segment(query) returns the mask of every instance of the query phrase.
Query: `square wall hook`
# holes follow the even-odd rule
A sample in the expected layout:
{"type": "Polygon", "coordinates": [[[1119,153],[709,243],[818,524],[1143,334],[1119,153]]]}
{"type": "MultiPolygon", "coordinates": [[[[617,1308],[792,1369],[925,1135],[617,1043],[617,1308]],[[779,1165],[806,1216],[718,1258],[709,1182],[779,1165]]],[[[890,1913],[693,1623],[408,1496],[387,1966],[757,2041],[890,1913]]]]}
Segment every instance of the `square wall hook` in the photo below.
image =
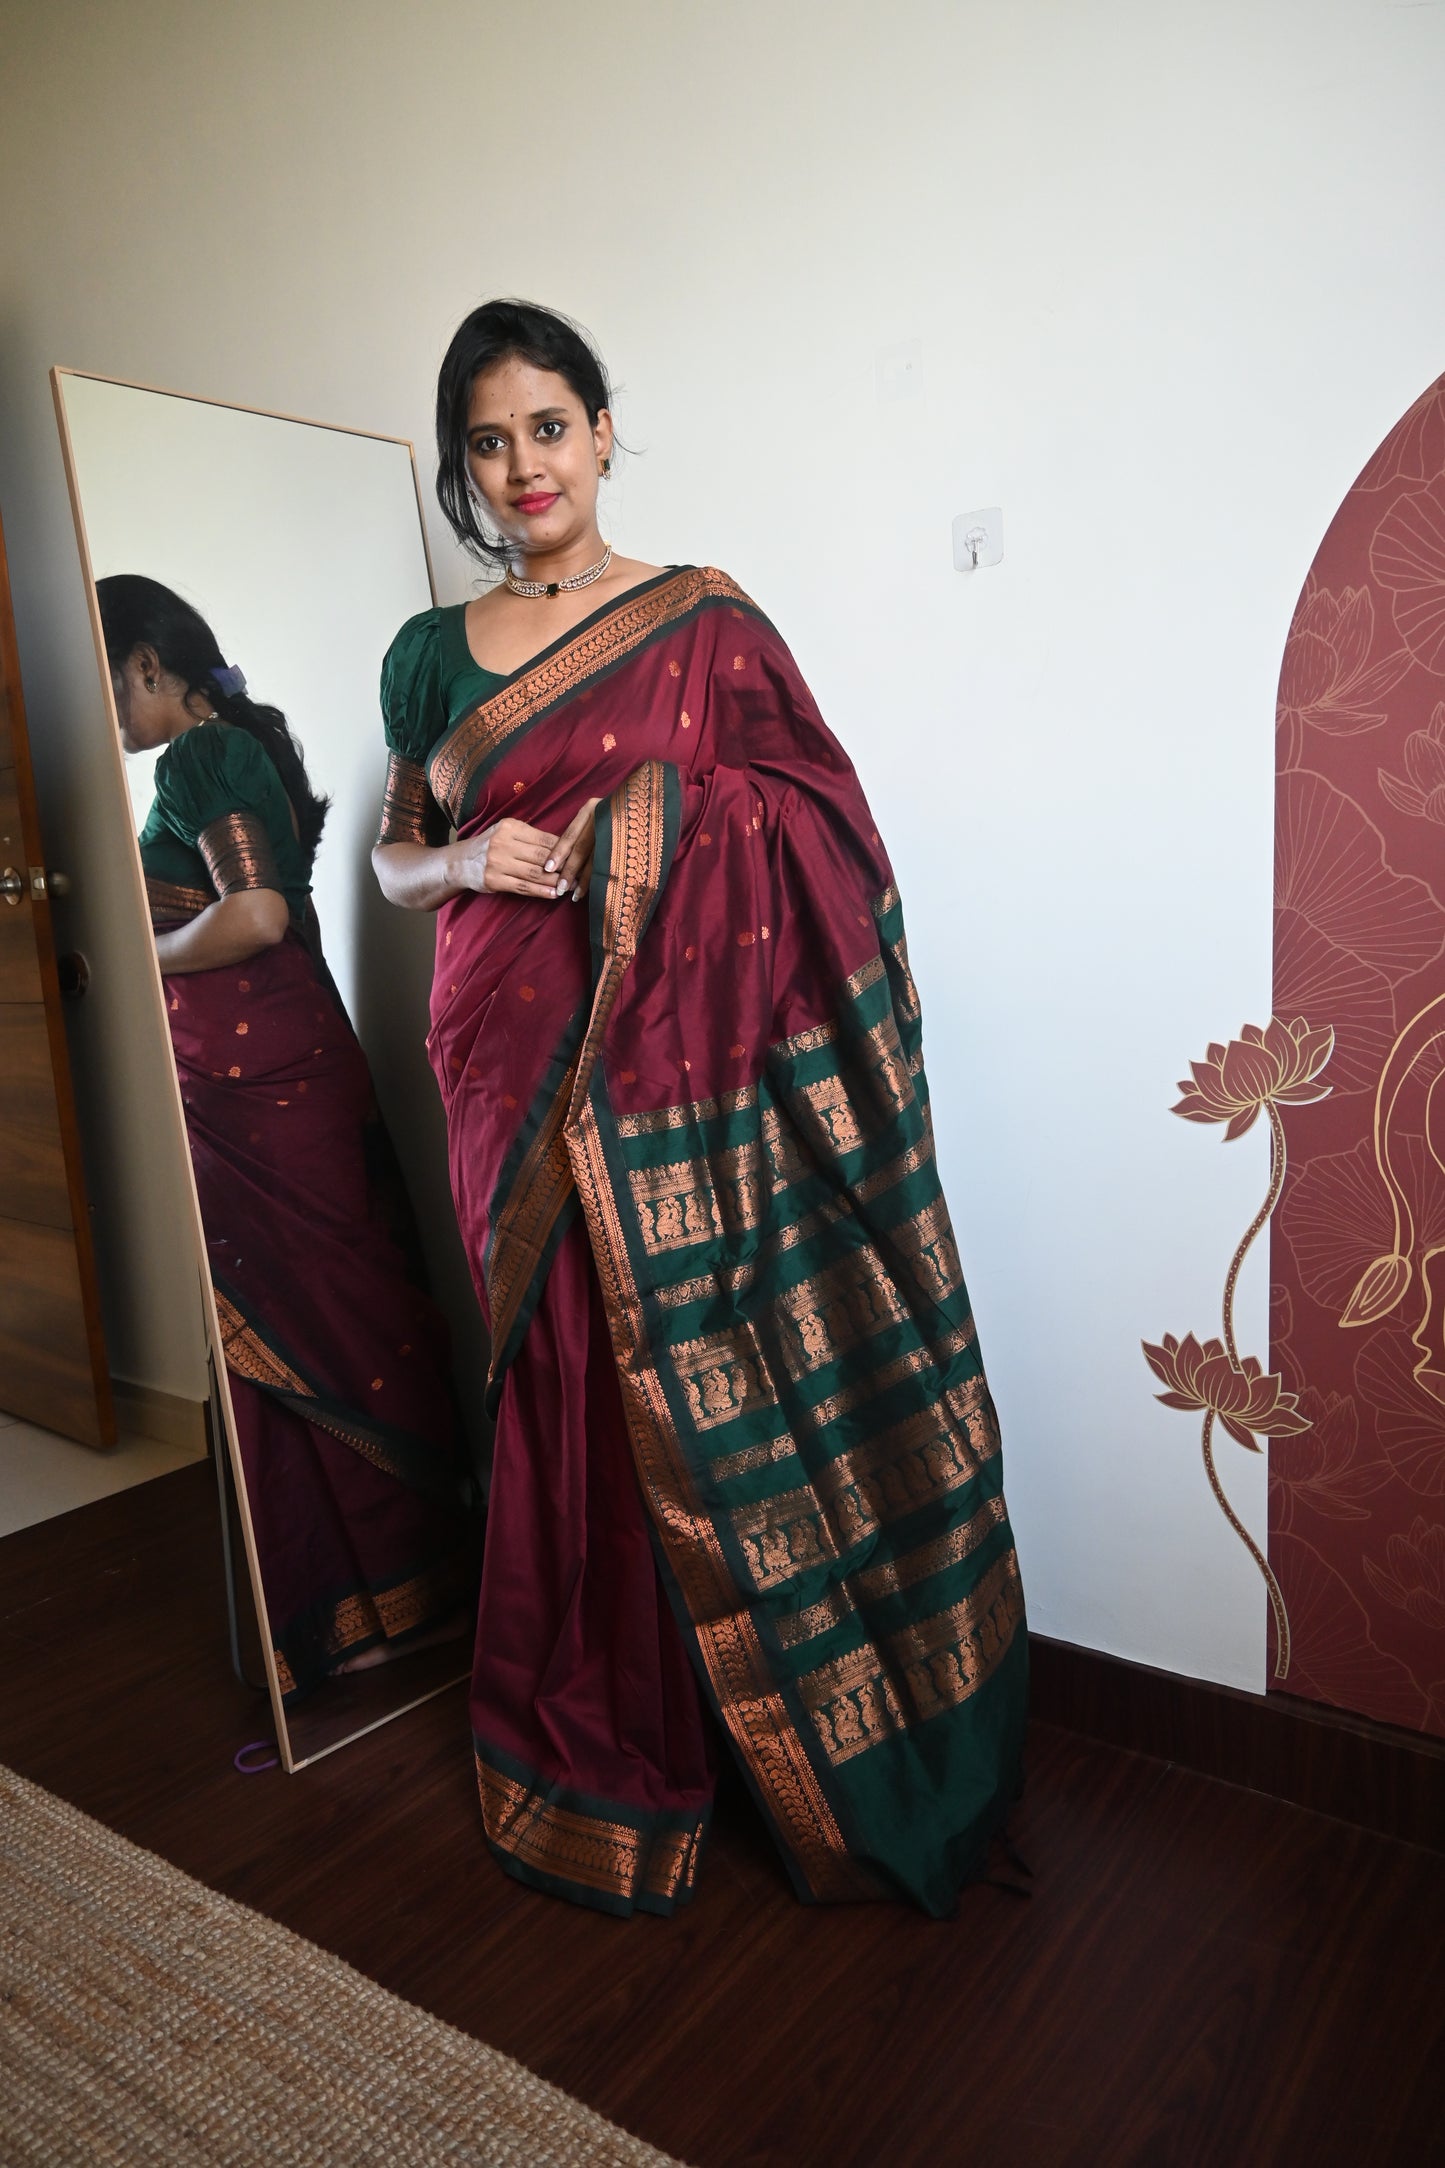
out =
{"type": "Polygon", "coordinates": [[[999,564],[1003,557],[1003,519],[1000,507],[959,514],[952,523],[953,564],[957,571],[970,571],[999,564]]]}

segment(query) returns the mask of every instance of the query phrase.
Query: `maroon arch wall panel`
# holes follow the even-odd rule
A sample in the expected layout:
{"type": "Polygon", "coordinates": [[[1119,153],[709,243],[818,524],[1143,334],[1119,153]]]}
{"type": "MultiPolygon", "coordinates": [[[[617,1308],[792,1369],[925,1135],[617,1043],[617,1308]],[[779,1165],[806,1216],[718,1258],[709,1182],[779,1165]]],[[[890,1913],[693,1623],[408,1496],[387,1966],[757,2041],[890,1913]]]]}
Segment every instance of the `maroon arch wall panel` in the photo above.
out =
{"type": "Polygon", "coordinates": [[[1270,1442],[1269,1555],[1289,1613],[1292,1661],[1279,1687],[1390,1723],[1445,1734],[1445,376],[1404,415],[1351,489],[1322,542],[1291,623],[1278,699],[1274,1015],[1334,1029],[1326,1099],[1284,1109],[1287,1176],[1271,1229],[1271,1366],[1298,1395],[1310,1429],[1270,1442]]]}

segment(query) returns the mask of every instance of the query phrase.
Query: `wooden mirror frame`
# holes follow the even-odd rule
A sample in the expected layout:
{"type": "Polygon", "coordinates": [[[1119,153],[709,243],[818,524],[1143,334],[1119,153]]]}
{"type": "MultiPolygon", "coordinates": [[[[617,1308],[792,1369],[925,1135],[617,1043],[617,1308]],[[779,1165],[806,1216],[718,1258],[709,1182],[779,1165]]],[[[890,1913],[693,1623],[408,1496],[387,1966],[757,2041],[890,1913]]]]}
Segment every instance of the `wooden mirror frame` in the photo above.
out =
{"type": "MultiPolygon", "coordinates": [[[[188,1142],[179,1077],[172,1055],[168,1064],[172,1088],[167,1111],[176,1148],[183,1159],[210,1375],[213,1419],[223,1426],[258,1626],[278,1747],[287,1773],[294,1773],[467,1678],[470,1670],[470,1642],[445,1642],[361,1672],[334,1675],[290,1712],[283,1704],[225,1358],[225,1345],[208,1265],[204,1225],[188,1142]]],[[[109,732],[108,737],[121,802],[129,806],[129,789],[65,395],[68,380],[85,380],[404,447],[409,459],[428,585],[435,602],[435,576],[426,530],[414,445],[409,439],[74,368],[57,365],[49,372],[109,732]]],[[[140,998],[171,1056],[171,1040],[159,961],[149,940],[150,966],[140,998]]],[[[149,934],[150,913],[134,821],[128,820],[129,861],[136,910],[149,934]]],[[[229,1546],[228,1505],[223,1486],[219,1502],[225,1540],[229,1546]]]]}

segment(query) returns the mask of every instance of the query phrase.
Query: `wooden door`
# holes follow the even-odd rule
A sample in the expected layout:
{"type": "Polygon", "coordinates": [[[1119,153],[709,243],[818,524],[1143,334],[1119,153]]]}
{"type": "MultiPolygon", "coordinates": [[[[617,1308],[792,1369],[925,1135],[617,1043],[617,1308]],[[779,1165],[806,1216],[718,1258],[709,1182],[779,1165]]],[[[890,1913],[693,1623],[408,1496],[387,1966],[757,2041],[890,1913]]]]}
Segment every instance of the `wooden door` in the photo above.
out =
{"type": "Polygon", "coordinates": [[[50,881],[41,847],[3,538],[0,530],[0,1409],[94,1447],[109,1448],[116,1443],[116,1422],[105,1354],[51,920],[50,881]]]}

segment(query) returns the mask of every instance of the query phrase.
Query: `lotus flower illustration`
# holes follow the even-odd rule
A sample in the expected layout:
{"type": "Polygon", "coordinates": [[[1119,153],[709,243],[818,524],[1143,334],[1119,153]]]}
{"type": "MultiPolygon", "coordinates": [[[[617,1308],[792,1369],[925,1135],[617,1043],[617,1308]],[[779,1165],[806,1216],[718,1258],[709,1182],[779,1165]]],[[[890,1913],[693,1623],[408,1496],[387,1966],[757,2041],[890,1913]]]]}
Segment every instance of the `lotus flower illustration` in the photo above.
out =
{"type": "Polygon", "coordinates": [[[1351,1328],[1365,1326],[1376,1322],[1394,1309],[1408,1290],[1412,1277],[1412,1265],[1407,1257],[1396,1252],[1383,1254],[1371,1263],[1359,1280],[1339,1321],[1342,1327],[1351,1328]]]}
{"type": "Polygon", "coordinates": [[[1360,1451],[1359,1411],[1355,1397],[1306,1387],[1298,1394],[1299,1408],[1312,1427],[1279,1443],[1270,1456],[1270,1482],[1282,1504],[1285,1525],[1291,1525],[1294,1500],[1303,1499],[1315,1511],[1340,1521],[1368,1519],[1368,1509],[1360,1502],[1391,1482],[1390,1469],[1360,1451]]]}
{"type": "Polygon", "coordinates": [[[1266,1585],[1275,1622],[1275,1676],[1286,1677],[1291,1659],[1290,1627],[1282,1591],[1263,1551],[1229,1503],[1215,1463],[1213,1432],[1216,1421],[1238,1444],[1258,1452],[1257,1437],[1291,1437],[1311,1429],[1311,1418],[1300,1410],[1298,1393],[1285,1388],[1283,1376],[1266,1372],[1257,1357],[1240,1358],[1234,1325],[1234,1303],[1240,1273],[1252,1244],[1267,1223],[1281,1193],[1286,1168],[1286,1141],[1279,1106],[1308,1104],[1326,1097],[1332,1087],[1318,1080],[1334,1049],[1334,1028],[1272,1018],[1266,1027],[1248,1025],[1227,1045],[1212,1043],[1179,1086],[1182,1097],[1171,1111],[1196,1123],[1225,1122],[1225,1142],[1243,1136],[1264,1109],[1271,1133],[1270,1176],[1265,1198],[1239,1243],[1226,1273],[1222,1306],[1223,1338],[1201,1341],[1191,1332],[1181,1339],[1167,1333],[1160,1344],[1142,1343],[1146,1361],[1167,1390],[1156,1397],[1169,1408],[1202,1413],[1201,1450],[1208,1482],[1223,1515],[1254,1560],[1266,1585]]]}
{"type": "Polygon", "coordinates": [[[1331,1088],[1315,1081],[1334,1050],[1333,1027],[1311,1028],[1304,1018],[1287,1023],[1275,1018],[1265,1027],[1244,1025],[1240,1037],[1224,1045],[1211,1043],[1202,1062],[1191,1062],[1192,1080],[1180,1080],[1181,1099],[1170,1111],[1196,1123],[1227,1121],[1226,1141],[1232,1141],[1250,1129],[1263,1106],[1308,1104],[1327,1096],[1331,1088]]]}
{"type": "Polygon", "coordinates": [[[1408,734],[1404,749],[1406,777],[1395,776],[1382,768],[1377,773],[1380,791],[1395,809],[1409,816],[1445,825],[1445,702],[1435,706],[1428,729],[1408,734]]]}
{"type": "Polygon", "coordinates": [[[1190,1332],[1181,1340],[1167,1333],[1160,1345],[1143,1344],[1146,1361],[1169,1390],[1156,1396],[1164,1405],[1181,1410],[1212,1411],[1229,1435],[1252,1451],[1259,1451],[1254,1435],[1287,1437],[1309,1429],[1309,1419],[1298,1411],[1298,1395],[1284,1389],[1282,1377],[1264,1372],[1257,1358],[1247,1356],[1239,1366],[1231,1362],[1220,1339],[1201,1342],[1190,1332]]]}
{"type": "Polygon", "coordinates": [[[1410,667],[1409,649],[1399,648],[1371,666],[1368,659],[1375,640],[1374,601],[1369,587],[1347,588],[1337,595],[1311,582],[1298,609],[1287,641],[1277,701],[1281,720],[1299,719],[1333,735],[1352,735],[1381,725],[1386,713],[1375,705],[1410,667]]]}
{"type": "Polygon", "coordinates": [[[1386,1542],[1386,1569],[1365,1558],[1365,1574],[1379,1594],[1421,1624],[1437,1631],[1445,1630],[1445,1525],[1428,1523],[1417,1515],[1408,1536],[1393,1533],[1386,1542]]]}

